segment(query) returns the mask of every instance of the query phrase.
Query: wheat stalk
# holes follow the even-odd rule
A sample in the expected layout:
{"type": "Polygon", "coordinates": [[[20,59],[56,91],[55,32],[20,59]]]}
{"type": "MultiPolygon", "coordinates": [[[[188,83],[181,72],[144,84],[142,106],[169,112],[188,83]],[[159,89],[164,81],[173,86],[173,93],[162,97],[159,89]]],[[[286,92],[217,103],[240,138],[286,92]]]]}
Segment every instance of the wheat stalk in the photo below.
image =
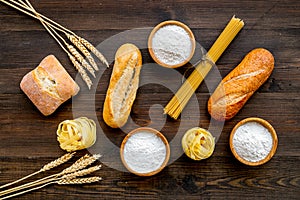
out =
{"type": "Polygon", "coordinates": [[[40,189],[48,185],[55,183],[56,182],[51,182],[47,183],[43,185],[36,187],[26,190],[24,190],[24,191],[9,195],[10,196],[1,197],[0,200],[3,200],[18,196],[32,191],[40,189]]]}
{"type": "Polygon", "coordinates": [[[43,166],[39,171],[35,172],[17,180],[7,184],[0,186],[0,189],[4,188],[17,183],[24,180],[29,178],[39,173],[47,171],[60,165],[66,162],[72,158],[75,153],[75,152],[73,153],[68,153],[53,161],[43,166]]]}
{"type": "Polygon", "coordinates": [[[36,190],[43,188],[51,184],[56,184],[54,183],[61,185],[79,184],[85,184],[97,182],[102,180],[102,178],[97,176],[93,176],[95,177],[79,178],[75,178],[70,180],[68,179],[64,179],[56,181],[52,181],[45,183],[44,181],[43,185],[29,189],[24,191],[7,196],[1,198],[1,200],[2,200],[18,196],[22,194],[23,194],[36,190]]]}

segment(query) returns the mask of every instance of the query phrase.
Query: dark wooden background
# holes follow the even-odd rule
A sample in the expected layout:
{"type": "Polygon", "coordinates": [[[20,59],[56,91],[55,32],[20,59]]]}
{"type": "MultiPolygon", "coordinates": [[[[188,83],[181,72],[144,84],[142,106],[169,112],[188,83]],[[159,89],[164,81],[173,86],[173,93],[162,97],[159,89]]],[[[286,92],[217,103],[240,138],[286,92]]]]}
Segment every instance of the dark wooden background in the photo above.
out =
{"type": "MultiPolygon", "coordinates": [[[[73,186],[59,186],[55,185],[21,196],[15,199],[179,199],[299,199],[300,193],[300,136],[300,77],[300,1],[283,1],[215,1],[118,1],[96,0],[74,1],[44,0],[31,2],[38,11],[64,25],[95,44],[99,43],[116,34],[135,28],[152,27],[164,20],[174,19],[186,23],[193,31],[197,40],[206,50],[210,47],[231,17],[235,15],[245,21],[245,26],[217,63],[219,71],[223,77],[238,64],[249,51],[257,47],[267,48],[273,53],[276,61],[275,68],[270,78],[252,97],[238,115],[225,124],[212,157],[204,161],[196,162],[189,159],[184,155],[169,165],[160,173],[152,177],[138,177],[129,173],[116,170],[105,165],[96,175],[102,176],[104,180],[96,184],[73,186]],[[258,167],[249,167],[238,162],[231,153],[228,142],[230,131],[236,123],[245,118],[254,116],[264,118],[270,122],[277,131],[279,142],[276,154],[268,163],[258,167]]],[[[26,73],[35,68],[42,58],[49,54],[54,54],[75,79],[76,73],[65,54],[37,21],[1,3],[0,8],[0,168],[0,185],[24,176],[37,170],[46,163],[66,153],[60,149],[56,140],[56,127],[63,120],[73,118],[71,101],[66,102],[52,116],[43,117],[19,88],[20,80],[26,73]]],[[[144,87],[140,89],[131,116],[139,126],[151,125],[149,118],[149,107],[154,103],[165,105],[173,94],[158,85],[157,87],[144,87]]],[[[96,91],[96,111],[98,119],[103,126],[107,137],[117,145],[120,144],[125,134],[118,130],[109,129],[103,125],[101,114],[103,101],[111,72],[111,68],[105,71],[96,91]]],[[[207,88],[203,83],[196,92],[202,116],[198,126],[208,128],[210,118],[206,110],[206,103],[210,95],[207,88]]],[[[168,139],[172,139],[172,133],[176,131],[176,123],[168,118],[163,130],[168,139]]],[[[142,50],[144,61],[151,62],[148,52],[142,50]]],[[[76,159],[88,151],[84,150],[76,154],[76,159]]],[[[85,93],[83,89],[78,98],[85,98],[85,93]]],[[[177,70],[183,74],[187,67],[177,70]]],[[[148,40],[137,36],[136,40],[148,40]]],[[[83,110],[90,108],[88,102],[83,110]]],[[[156,117],[161,117],[160,113],[156,113],[156,117]]],[[[117,156],[111,159],[119,160],[117,156]]],[[[53,171],[58,172],[62,167],[53,171]]]]}

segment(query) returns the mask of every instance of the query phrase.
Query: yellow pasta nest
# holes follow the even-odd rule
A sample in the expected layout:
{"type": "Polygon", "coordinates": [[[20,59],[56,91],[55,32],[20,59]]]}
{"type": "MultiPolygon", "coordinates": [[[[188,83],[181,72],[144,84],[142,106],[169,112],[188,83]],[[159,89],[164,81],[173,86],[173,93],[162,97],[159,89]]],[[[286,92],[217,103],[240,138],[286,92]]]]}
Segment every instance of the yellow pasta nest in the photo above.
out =
{"type": "Polygon", "coordinates": [[[83,149],[87,148],[91,146],[95,143],[96,139],[96,125],[94,121],[85,117],[81,117],[73,120],[66,120],[62,122],[58,125],[57,134],[57,139],[60,144],[60,147],[65,150],[69,152],[83,149]]]}
{"type": "Polygon", "coordinates": [[[211,133],[204,129],[197,127],[191,129],[186,132],[182,139],[182,146],[184,151],[187,156],[194,160],[200,160],[205,159],[211,156],[214,150],[215,146],[215,140],[211,133]]]}

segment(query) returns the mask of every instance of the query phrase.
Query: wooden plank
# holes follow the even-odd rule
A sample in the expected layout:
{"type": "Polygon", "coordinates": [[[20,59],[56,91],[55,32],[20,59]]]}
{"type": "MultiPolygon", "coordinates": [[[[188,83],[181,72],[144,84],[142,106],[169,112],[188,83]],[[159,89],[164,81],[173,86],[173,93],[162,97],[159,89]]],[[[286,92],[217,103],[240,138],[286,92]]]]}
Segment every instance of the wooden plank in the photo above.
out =
{"type": "MultiPolygon", "coordinates": [[[[187,129],[193,126],[199,110],[200,118],[196,123],[201,127],[208,128],[210,124],[210,117],[207,111],[207,101],[210,95],[208,90],[219,83],[215,77],[219,74],[222,78],[235,67],[250,50],[259,47],[267,48],[275,55],[275,68],[269,79],[252,97],[241,111],[231,120],[225,123],[217,143],[215,151],[211,158],[199,162],[193,161],[183,155],[169,165],[160,173],[152,177],[138,177],[129,173],[114,169],[111,165],[123,168],[117,151],[110,154],[105,152],[102,159],[108,162],[96,175],[102,176],[104,180],[96,184],[65,186],[52,185],[40,190],[21,196],[18,199],[166,199],[298,199],[300,195],[299,147],[300,117],[300,77],[299,65],[300,35],[300,1],[291,0],[281,1],[227,1],[191,1],[187,0],[165,1],[96,1],[92,0],[80,1],[69,1],[45,0],[32,2],[37,10],[76,32],[96,45],[121,32],[135,28],[152,27],[164,20],[175,19],[186,23],[192,30],[197,40],[204,48],[208,49],[223,29],[225,25],[234,14],[245,21],[245,26],[217,63],[217,68],[207,76],[207,84],[203,84],[195,91],[199,106],[191,104],[184,111],[190,115],[183,120],[175,121],[164,116],[161,108],[151,109],[154,104],[165,105],[173,95],[170,89],[159,84],[148,84],[140,88],[130,116],[138,126],[163,126],[162,131],[170,142],[178,133],[178,127],[184,122],[187,129]],[[257,167],[251,167],[241,164],[233,157],[228,144],[229,134],[236,123],[245,118],[254,116],[260,117],[269,121],[277,131],[279,142],[276,154],[267,164],[257,167]]],[[[26,175],[40,169],[43,165],[66,153],[59,146],[56,140],[56,127],[62,120],[74,118],[73,100],[66,101],[53,115],[48,117],[42,116],[18,86],[23,76],[38,65],[42,58],[49,54],[55,54],[72,77],[76,77],[76,72],[65,54],[37,21],[0,3],[1,10],[0,21],[0,121],[0,185],[26,175]]],[[[94,103],[81,81],[82,90],[74,100],[80,101],[84,106],[76,109],[76,114],[97,114],[95,120],[99,121],[98,132],[98,139],[106,138],[118,147],[125,135],[124,131],[111,129],[104,124],[102,117],[103,104],[112,68],[105,70],[97,86],[94,103]]],[[[168,84],[175,88],[181,86],[177,77],[168,77],[168,84]]],[[[146,48],[142,49],[143,63],[153,63],[146,48]]],[[[72,163],[71,161],[64,165],[36,177],[42,177],[61,170],[72,163]]],[[[142,73],[143,80],[150,80],[155,74],[148,69],[142,73]]],[[[175,154],[183,153],[180,143],[176,143],[171,151],[175,154]]],[[[187,66],[176,70],[187,77],[191,72],[187,66]]],[[[104,54],[113,57],[115,51],[111,49],[103,49],[104,54]]],[[[133,40],[146,43],[147,38],[136,35],[133,40]]],[[[72,162],[89,151],[83,150],[78,152],[72,162]]]]}

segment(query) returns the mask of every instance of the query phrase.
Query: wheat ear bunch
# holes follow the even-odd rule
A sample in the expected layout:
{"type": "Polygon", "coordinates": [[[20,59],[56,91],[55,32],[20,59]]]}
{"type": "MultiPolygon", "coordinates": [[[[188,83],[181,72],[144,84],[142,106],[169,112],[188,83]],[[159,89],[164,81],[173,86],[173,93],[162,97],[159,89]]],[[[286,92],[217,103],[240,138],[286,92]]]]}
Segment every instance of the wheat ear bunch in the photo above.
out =
{"type": "Polygon", "coordinates": [[[88,87],[90,89],[92,85],[92,81],[91,80],[83,68],[80,64],[75,58],[75,57],[70,54],[68,54],[69,57],[71,61],[80,74],[83,80],[84,80],[88,87]]]}
{"type": "MultiPolygon", "coordinates": [[[[100,169],[102,165],[99,165],[85,169],[83,169],[95,162],[100,156],[99,154],[91,155],[86,154],[79,159],[69,167],[65,169],[59,173],[51,175],[23,185],[19,186],[0,192],[0,199],[2,199],[1,195],[2,196],[7,195],[11,193],[17,192],[21,190],[25,190],[25,191],[14,194],[10,196],[8,197],[10,197],[18,195],[23,194],[26,192],[32,191],[33,190],[28,188],[36,187],[36,189],[41,188],[40,184],[41,185],[43,184],[45,185],[41,187],[44,187],[49,184],[53,182],[63,181],[72,180],[76,178],[77,177],[84,176],[92,173],[100,169]]],[[[43,170],[48,169],[52,169],[55,164],[60,163],[60,159],[57,159],[56,162],[54,161],[46,165],[42,168],[43,170]]]]}
{"type": "Polygon", "coordinates": [[[10,186],[24,180],[29,178],[42,172],[44,172],[56,167],[66,162],[72,158],[75,153],[75,152],[73,153],[68,153],[53,161],[43,166],[39,171],[35,172],[17,180],[4,185],[0,186],[0,189],[10,186]]]}
{"type": "Polygon", "coordinates": [[[92,173],[101,169],[102,166],[100,165],[96,165],[98,166],[89,167],[89,168],[74,172],[74,173],[67,174],[61,177],[60,179],[66,180],[70,180],[75,178],[77,177],[81,177],[92,173]]]}
{"type": "Polygon", "coordinates": [[[88,60],[94,69],[94,70],[98,71],[99,69],[94,59],[90,53],[86,48],[76,37],[77,36],[72,35],[68,33],[65,33],[65,34],[70,41],[79,49],[88,60]]]}
{"type": "Polygon", "coordinates": [[[101,155],[100,154],[96,154],[92,155],[86,154],[69,167],[63,170],[59,175],[63,175],[75,172],[85,168],[86,167],[90,165],[95,162],[95,161],[101,157],[101,155]]]}
{"type": "Polygon", "coordinates": [[[37,19],[41,22],[44,27],[66,53],[69,57],[72,63],[78,71],[84,81],[87,85],[90,90],[92,82],[83,68],[85,68],[90,72],[93,77],[95,77],[94,71],[99,69],[96,63],[90,53],[87,49],[88,49],[99,58],[101,62],[105,64],[108,68],[109,65],[103,54],[98,51],[92,44],[85,39],[80,37],[68,29],[54,21],[37,12],[33,7],[29,1],[30,0],[25,0],[25,2],[21,0],[15,1],[17,0],[0,0],[2,2],[9,6],[14,8],[32,17],[37,19]],[[73,45],[75,45],[80,52],[79,52],[71,45],[69,45],[57,31],[61,32],[70,40],[73,45]],[[89,63],[82,57],[81,53],[86,57],[89,63]],[[74,62],[74,57],[75,59],[78,62],[74,62]],[[73,55],[72,58],[69,54],[73,55]],[[92,66],[91,68],[90,63],[92,66]]]}
{"type": "Polygon", "coordinates": [[[76,59],[77,60],[80,62],[83,67],[87,69],[94,78],[97,76],[95,76],[95,72],[94,70],[90,65],[83,57],[76,49],[76,48],[73,47],[75,46],[68,44],[66,44],[66,45],[70,52],[76,59]]]}

